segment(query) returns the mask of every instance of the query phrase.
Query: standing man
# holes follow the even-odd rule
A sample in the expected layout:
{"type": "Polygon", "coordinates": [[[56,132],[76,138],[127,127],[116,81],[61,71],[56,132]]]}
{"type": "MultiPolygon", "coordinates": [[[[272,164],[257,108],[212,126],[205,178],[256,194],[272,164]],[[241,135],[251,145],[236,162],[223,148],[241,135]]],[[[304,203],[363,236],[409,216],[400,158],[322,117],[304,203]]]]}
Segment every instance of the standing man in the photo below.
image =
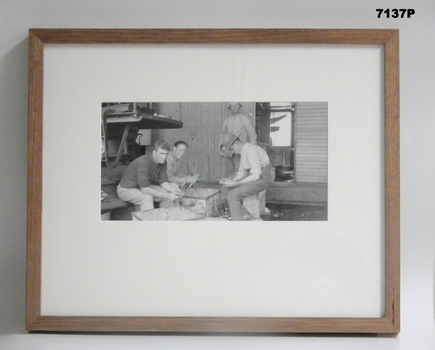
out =
{"type": "Polygon", "coordinates": [[[179,164],[182,157],[186,154],[188,145],[185,141],[177,141],[174,145],[172,152],[169,153],[167,160],[167,173],[168,181],[172,183],[176,183],[180,186],[184,186],[196,183],[200,179],[200,175],[196,174],[192,176],[186,175],[179,173],[179,164]]]}
{"type": "Polygon", "coordinates": [[[166,162],[170,149],[168,143],[164,141],[156,141],[154,147],[152,154],[141,156],[132,161],[126,169],[117,188],[118,197],[122,200],[132,203],[139,206],[141,211],[154,209],[153,200],[161,202],[161,206],[172,206],[174,201],[180,198],[182,194],[177,184],[169,183],[166,172],[167,171],[166,162]]]}
{"type": "MultiPolygon", "coordinates": [[[[221,141],[223,136],[227,133],[231,133],[235,135],[239,135],[240,140],[254,144],[256,143],[257,137],[254,126],[253,125],[248,117],[240,112],[242,104],[238,102],[232,102],[228,105],[227,109],[229,109],[231,114],[225,119],[222,128],[221,141]]],[[[240,157],[232,152],[228,150],[224,152],[219,145],[219,151],[221,155],[226,158],[225,168],[226,176],[228,176],[236,171],[239,167],[240,157]]]]}
{"type": "Polygon", "coordinates": [[[239,169],[235,176],[227,178],[221,179],[219,183],[222,184],[222,193],[227,196],[229,207],[233,221],[250,220],[251,216],[242,204],[244,198],[262,191],[266,189],[272,180],[271,167],[269,158],[265,150],[259,146],[251,144],[241,140],[238,136],[231,133],[226,133],[222,140],[222,149],[229,150],[241,156],[239,169]]]}

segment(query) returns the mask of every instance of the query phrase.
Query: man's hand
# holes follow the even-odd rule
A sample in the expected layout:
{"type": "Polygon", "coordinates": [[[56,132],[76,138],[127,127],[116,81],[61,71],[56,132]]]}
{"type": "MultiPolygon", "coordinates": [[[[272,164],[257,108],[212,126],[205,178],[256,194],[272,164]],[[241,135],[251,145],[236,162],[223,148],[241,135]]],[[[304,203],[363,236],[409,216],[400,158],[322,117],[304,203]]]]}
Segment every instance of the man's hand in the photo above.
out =
{"type": "Polygon", "coordinates": [[[199,181],[200,177],[200,175],[196,174],[197,175],[189,176],[189,177],[187,181],[188,183],[193,184],[199,181]]]}
{"type": "Polygon", "coordinates": [[[229,178],[223,178],[219,180],[219,184],[225,184],[226,181],[229,181],[229,178]]]}
{"type": "Polygon", "coordinates": [[[227,180],[226,179],[223,183],[224,186],[232,188],[237,187],[240,185],[239,181],[227,180]]]}
{"type": "Polygon", "coordinates": [[[168,193],[168,195],[167,199],[170,201],[174,201],[180,198],[180,196],[175,193],[168,193]]]}
{"type": "Polygon", "coordinates": [[[184,194],[180,189],[175,189],[173,193],[177,195],[179,198],[185,195],[184,194]]]}

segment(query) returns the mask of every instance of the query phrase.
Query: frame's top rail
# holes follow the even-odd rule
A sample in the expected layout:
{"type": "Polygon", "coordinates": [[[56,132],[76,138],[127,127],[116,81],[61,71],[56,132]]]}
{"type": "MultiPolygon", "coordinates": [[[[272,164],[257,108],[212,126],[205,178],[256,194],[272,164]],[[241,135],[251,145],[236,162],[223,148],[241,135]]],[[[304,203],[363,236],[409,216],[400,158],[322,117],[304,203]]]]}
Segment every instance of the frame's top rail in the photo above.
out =
{"type": "Polygon", "coordinates": [[[398,30],[368,29],[291,29],[31,29],[30,34],[45,43],[97,44],[121,43],[126,44],[192,44],[196,43],[225,44],[360,44],[367,45],[384,44],[394,36],[398,34],[398,30]]]}

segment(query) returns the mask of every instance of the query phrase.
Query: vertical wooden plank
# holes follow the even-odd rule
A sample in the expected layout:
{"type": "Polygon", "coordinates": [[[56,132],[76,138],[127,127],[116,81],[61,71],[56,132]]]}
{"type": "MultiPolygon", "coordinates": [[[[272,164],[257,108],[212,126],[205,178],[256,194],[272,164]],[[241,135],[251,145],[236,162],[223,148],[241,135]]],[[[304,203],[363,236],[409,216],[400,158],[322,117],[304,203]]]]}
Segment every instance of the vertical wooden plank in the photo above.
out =
{"type": "Polygon", "coordinates": [[[201,156],[200,157],[202,164],[200,164],[201,170],[206,174],[203,178],[204,181],[211,181],[214,175],[213,155],[210,150],[213,140],[213,132],[214,112],[213,103],[209,102],[203,102],[202,105],[203,119],[201,125],[200,144],[199,144],[201,156]]]}
{"type": "MultiPolygon", "coordinates": [[[[222,133],[222,129],[224,121],[229,114],[229,112],[228,108],[229,102],[223,102],[218,105],[218,113],[220,113],[219,118],[218,116],[219,123],[216,127],[216,136],[217,134],[216,143],[216,148],[217,148],[220,142],[221,135],[222,133]]],[[[219,179],[224,177],[227,176],[225,167],[224,166],[225,159],[221,156],[219,155],[217,158],[219,169],[219,179]]]]}
{"type": "Polygon", "coordinates": [[[211,136],[209,132],[209,125],[212,120],[210,113],[209,107],[209,103],[203,102],[198,104],[200,108],[199,113],[200,113],[199,117],[201,121],[201,127],[198,134],[198,149],[197,168],[202,170],[207,176],[207,180],[208,182],[213,174],[210,171],[209,163],[208,159],[209,143],[211,136]]]}
{"type": "Polygon", "coordinates": [[[27,301],[26,326],[27,330],[31,330],[34,324],[41,315],[41,247],[42,225],[42,170],[43,166],[42,162],[43,136],[43,81],[44,71],[43,67],[44,49],[44,43],[30,30],[29,41],[29,115],[28,150],[28,185],[27,192],[28,196],[27,229],[27,301]]]}
{"type": "Polygon", "coordinates": [[[218,151],[218,147],[222,128],[223,121],[226,117],[225,110],[226,107],[222,107],[228,105],[224,102],[213,102],[208,104],[209,107],[210,117],[208,121],[208,128],[207,126],[209,143],[207,149],[209,156],[208,161],[210,165],[210,172],[209,177],[210,181],[215,182],[219,180],[222,176],[222,162],[223,160],[218,151]]]}
{"type": "Polygon", "coordinates": [[[222,130],[223,123],[226,116],[227,109],[227,105],[226,101],[221,103],[216,103],[215,114],[215,119],[213,135],[214,135],[213,156],[215,167],[215,180],[217,181],[224,177],[223,157],[218,153],[218,148],[220,141],[222,130]]]}
{"type": "Polygon", "coordinates": [[[212,148],[214,141],[214,125],[215,117],[216,113],[215,104],[211,102],[206,103],[206,108],[208,112],[208,119],[207,124],[205,127],[206,130],[204,134],[210,136],[205,143],[206,148],[205,149],[206,156],[204,157],[204,161],[207,162],[208,172],[210,176],[214,176],[216,174],[215,171],[214,156],[212,148]]]}
{"type": "Polygon", "coordinates": [[[386,212],[385,221],[385,240],[386,251],[385,255],[386,297],[386,318],[391,321],[393,331],[399,332],[400,328],[400,79],[399,74],[400,70],[399,53],[399,33],[397,30],[384,47],[385,67],[385,208],[386,212]]]}

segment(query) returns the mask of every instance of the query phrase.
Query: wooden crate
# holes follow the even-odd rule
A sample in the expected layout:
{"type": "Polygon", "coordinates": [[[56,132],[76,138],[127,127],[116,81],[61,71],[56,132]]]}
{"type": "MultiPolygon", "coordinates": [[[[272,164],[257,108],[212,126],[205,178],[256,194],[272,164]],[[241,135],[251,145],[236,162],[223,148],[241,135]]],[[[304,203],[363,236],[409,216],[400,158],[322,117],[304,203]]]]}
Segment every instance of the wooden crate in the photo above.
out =
{"type": "Polygon", "coordinates": [[[205,216],[206,217],[218,217],[220,213],[222,202],[220,189],[216,188],[192,187],[184,190],[184,197],[180,200],[180,204],[189,207],[189,209],[205,216]]]}

